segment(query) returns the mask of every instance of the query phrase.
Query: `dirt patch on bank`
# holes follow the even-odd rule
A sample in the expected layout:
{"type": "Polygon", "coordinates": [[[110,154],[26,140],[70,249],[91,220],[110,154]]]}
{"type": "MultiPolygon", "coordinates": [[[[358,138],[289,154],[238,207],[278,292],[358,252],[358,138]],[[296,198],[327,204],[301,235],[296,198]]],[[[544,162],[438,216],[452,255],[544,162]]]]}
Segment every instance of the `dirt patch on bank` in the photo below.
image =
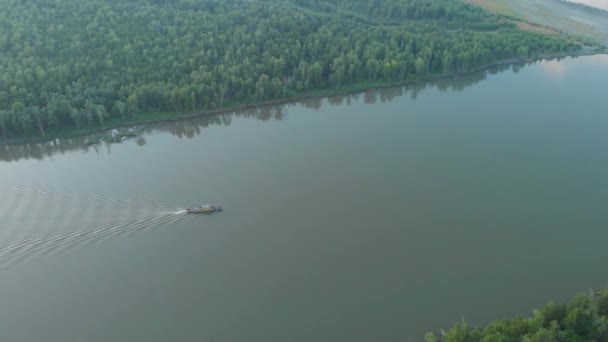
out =
{"type": "Polygon", "coordinates": [[[476,5],[485,9],[491,12],[511,16],[516,16],[516,12],[511,8],[505,0],[464,0],[467,2],[476,5]]]}
{"type": "Polygon", "coordinates": [[[553,35],[559,35],[560,33],[555,29],[545,26],[539,25],[523,20],[523,17],[518,13],[504,0],[464,0],[467,2],[485,9],[491,12],[505,16],[504,20],[514,23],[519,29],[532,32],[553,35]]]}
{"type": "Polygon", "coordinates": [[[519,29],[545,34],[553,35],[557,35],[560,33],[554,29],[547,27],[532,24],[524,21],[514,20],[513,21],[517,26],[519,29]]]}

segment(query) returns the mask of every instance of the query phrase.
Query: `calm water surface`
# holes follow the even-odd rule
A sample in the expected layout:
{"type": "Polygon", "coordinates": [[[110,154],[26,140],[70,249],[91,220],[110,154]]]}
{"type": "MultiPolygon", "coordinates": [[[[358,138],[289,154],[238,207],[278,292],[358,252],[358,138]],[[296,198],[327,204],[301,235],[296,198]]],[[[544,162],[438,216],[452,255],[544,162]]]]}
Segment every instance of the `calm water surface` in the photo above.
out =
{"type": "Polygon", "coordinates": [[[418,341],[426,331],[447,328],[462,318],[475,325],[506,316],[525,314],[550,299],[564,300],[578,291],[608,286],[608,215],[608,105],[605,88],[608,77],[608,56],[593,56],[517,67],[436,83],[264,108],[144,128],[141,138],[119,144],[83,147],[83,138],[36,145],[0,148],[0,341],[220,341],[418,341]],[[203,202],[224,205],[224,213],[202,216],[184,215],[183,207],[203,202]]]}

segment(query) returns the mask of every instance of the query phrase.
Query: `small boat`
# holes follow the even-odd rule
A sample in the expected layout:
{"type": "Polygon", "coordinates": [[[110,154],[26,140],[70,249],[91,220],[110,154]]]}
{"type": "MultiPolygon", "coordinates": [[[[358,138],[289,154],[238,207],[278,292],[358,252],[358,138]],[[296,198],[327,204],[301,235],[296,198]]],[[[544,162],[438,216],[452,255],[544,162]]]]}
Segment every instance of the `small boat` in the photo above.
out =
{"type": "Polygon", "coordinates": [[[188,208],[186,209],[187,213],[194,214],[204,213],[208,213],[219,212],[223,210],[222,207],[210,205],[203,205],[203,206],[192,208],[188,208]]]}

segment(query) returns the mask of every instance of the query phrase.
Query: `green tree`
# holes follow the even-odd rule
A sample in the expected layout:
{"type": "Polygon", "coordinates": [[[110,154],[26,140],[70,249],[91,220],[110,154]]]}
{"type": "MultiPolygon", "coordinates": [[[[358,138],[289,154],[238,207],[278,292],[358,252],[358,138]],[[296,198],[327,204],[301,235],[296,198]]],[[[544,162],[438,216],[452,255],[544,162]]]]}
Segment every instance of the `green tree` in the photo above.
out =
{"type": "Polygon", "coordinates": [[[8,128],[10,117],[10,115],[8,111],[0,110],[0,128],[2,131],[2,135],[4,139],[6,139],[8,134],[8,128]]]}
{"type": "Polygon", "coordinates": [[[74,123],[77,128],[81,128],[81,126],[83,118],[82,112],[80,109],[76,108],[72,108],[70,115],[70,116],[74,123]]]}
{"type": "Polygon", "coordinates": [[[102,105],[96,105],[94,110],[95,114],[96,117],[100,125],[103,125],[107,116],[107,113],[104,106],[102,105]]]}
{"type": "MultiPolygon", "coordinates": [[[[508,342],[514,341],[535,342],[589,341],[608,341],[608,318],[605,314],[606,297],[607,289],[596,294],[592,292],[575,295],[566,306],[551,301],[541,309],[534,310],[533,317],[529,319],[517,318],[510,320],[499,320],[491,323],[484,329],[471,329],[466,323],[462,322],[457,324],[445,334],[444,341],[460,342],[464,341],[499,342],[503,341],[508,342]]],[[[424,336],[426,341],[432,341],[438,339],[432,332],[424,336]]]]}
{"type": "Polygon", "coordinates": [[[142,111],[190,111],[223,107],[227,103],[238,103],[291,96],[293,92],[344,86],[353,82],[410,80],[434,74],[466,70],[506,58],[536,56],[540,53],[573,50],[581,47],[564,38],[522,31],[506,20],[462,0],[279,0],[263,2],[208,0],[203,1],[181,0],[170,1],[144,0],[121,1],[115,0],[62,0],[59,7],[48,3],[7,0],[11,4],[4,7],[0,20],[0,110],[10,113],[10,119],[4,119],[3,137],[25,134],[28,121],[41,132],[63,127],[99,124],[116,117],[134,118],[142,111]]]}

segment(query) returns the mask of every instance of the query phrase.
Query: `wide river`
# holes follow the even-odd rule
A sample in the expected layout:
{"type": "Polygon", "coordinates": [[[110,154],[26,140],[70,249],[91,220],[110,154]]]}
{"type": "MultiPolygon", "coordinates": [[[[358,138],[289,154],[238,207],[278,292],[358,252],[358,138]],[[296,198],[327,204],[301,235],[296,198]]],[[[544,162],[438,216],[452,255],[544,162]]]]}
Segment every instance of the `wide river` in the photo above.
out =
{"type": "Polygon", "coordinates": [[[82,138],[28,146],[0,147],[0,342],[210,341],[218,342],[319,341],[420,341],[425,332],[445,329],[463,318],[474,326],[512,315],[527,315],[550,299],[563,300],[578,292],[608,286],[608,54],[499,69],[441,82],[314,100],[145,127],[142,137],[117,144],[84,147],[82,138]],[[183,207],[201,203],[222,204],[225,212],[202,216],[183,214],[183,207]]]}

